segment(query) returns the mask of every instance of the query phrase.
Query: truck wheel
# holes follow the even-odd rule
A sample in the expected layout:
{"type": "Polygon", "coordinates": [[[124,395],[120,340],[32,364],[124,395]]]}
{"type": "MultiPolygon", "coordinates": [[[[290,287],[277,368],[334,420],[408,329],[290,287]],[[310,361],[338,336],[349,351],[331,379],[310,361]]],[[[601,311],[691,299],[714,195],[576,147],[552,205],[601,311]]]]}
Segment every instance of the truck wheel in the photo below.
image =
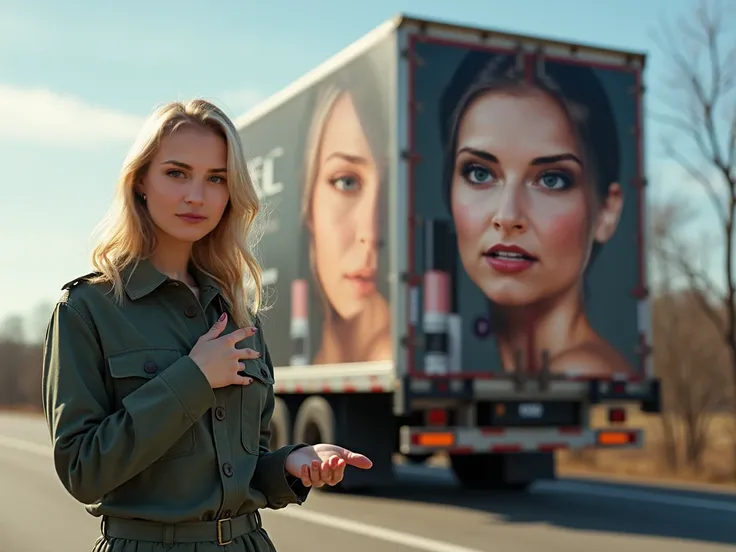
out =
{"type": "MultiPolygon", "coordinates": [[[[328,401],[318,396],[312,396],[304,401],[299,409],[294,424],[294,441],[312,445],[322,443],[335,444],[335,419],[334,412],[328,401]]],[[[327,485],[315,490],[330,491],[343,491],[342,484],[332,487],[327,485]]]]}
{"type": "Polygon", "coordinates": [[[453,472],[462,486],[468,489],[520,491],[526,490],[534,482],[530,480],[509,482],[506,478],[503,455],[495,454],[479,454],[475,455],[451,455],[450,459],[453,472]]]}
{"type": "Polygon", "coordinates": [[[270,443],[270,450],[276,450],[285,446],[291,443],[291,416],[289,410],[284,401],[280,398],[276,397],[274,410],[270,425],[271,436],[270,443]]]}

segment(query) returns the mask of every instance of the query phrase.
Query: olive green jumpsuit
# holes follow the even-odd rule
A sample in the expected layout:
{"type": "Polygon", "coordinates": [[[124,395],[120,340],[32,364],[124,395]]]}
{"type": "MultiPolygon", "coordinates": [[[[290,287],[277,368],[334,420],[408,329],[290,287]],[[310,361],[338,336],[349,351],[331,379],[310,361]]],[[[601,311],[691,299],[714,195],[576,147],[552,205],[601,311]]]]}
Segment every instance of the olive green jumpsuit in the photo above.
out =
{"type": "MultiPolygon", "coordinates": [[[[200,336],[208,331],[228,305],[215,281],[190,266],[201,292],[199,302],[187,286],[160,273],[145,259],[122,273],[126,297],[121,307],[115,300],[109,284],[90,284],[85,276],[67,284],[48,325],[43,365],[43,404],[52,439],[54,467],[65,489],[93,515],[101,518],[101,535],[92,549],[96,552],[210,552],[264,552],[276,550],[260,522],[259,508],[278,509],[305,501],[310,490],[285,472],[285,461],[290,452],[304,444],[269,451],[269,424],[274,408],[274,370],[259,321],[257,333],[239,343],[238,348],[252,348],[262,353],[260,359],[242,361],[254,383],[246,386],[233,385],[213,390],[198,366],[187,356],[200,336]]],[[[237,329],[230,318],[222,336],[237,329]]]]}

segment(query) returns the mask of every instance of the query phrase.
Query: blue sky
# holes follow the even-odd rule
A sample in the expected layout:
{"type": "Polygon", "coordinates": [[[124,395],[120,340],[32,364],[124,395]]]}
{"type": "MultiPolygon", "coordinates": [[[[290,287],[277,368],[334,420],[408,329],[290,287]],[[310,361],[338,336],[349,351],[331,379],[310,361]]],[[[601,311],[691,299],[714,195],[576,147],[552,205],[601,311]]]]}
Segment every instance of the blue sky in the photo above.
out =
{"type": "MultiPolygon", "coordinates": [[[[693,3],[687,0],[373,0],[369,2],[272,0],[265,1],[219,0],[210,4],[189,0],[94,2],[75,0],[0,0],[0,165],[2,169],[3,215],[0,219],[0,319],[12,313],[28,315],[39,302],[57,300],[62,283],[88,271],[91,231],[107,208],[121,163],[141,121],[156,104],[200,95],[218,101],[234,118],[398,12],[505,30],[650,53],[646,85],[655,93],[663,80],[664,61],[651,36],[663,16],[685,13],[693,3]]],[[[662,129],[648,124],[648,169],[657,186],[674,179],[681,180],[656,144],[662,129]]],[[[677,183],[678,192],[701,198],[695,185],[677,183]]]]}

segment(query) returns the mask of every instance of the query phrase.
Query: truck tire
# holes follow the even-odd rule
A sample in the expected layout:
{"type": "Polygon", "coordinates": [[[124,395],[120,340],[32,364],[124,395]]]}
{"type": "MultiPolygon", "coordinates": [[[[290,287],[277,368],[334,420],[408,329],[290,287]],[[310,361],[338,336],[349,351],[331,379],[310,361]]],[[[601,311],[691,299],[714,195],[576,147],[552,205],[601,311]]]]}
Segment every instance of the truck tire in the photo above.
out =
{"type": "MultiPolygon", "coordinates": [[[[335,417],[333,409],[327,400],[319,396],[311,396],[303,402],[297,414],[294,425],[294,442],[313,445],[321,443],[335,444],[335,417]]],[[[315,490],[328,491],[344,491],[342,484],[334,486],[327,485],[315,490]]]]}
{"type": "Polygon", "coordinates": [[[535,481],[531,478],[525,480],[509,481],[506,476],[504,461],[504,456],[499,454],[484,454],[466,455],[450,455],[450,461],[454,474],[462,486],[470,490],[487,490],[524,491],[535,481]]]}
{"type": "Polygon", "coordinates": [[[270,450],[276,450],[288,445],[292,442],[291,435],[291,415],[285,402],[280,398],[276,397],[274,410],[270,425],[271,436],[270,443],[270,450]]]}

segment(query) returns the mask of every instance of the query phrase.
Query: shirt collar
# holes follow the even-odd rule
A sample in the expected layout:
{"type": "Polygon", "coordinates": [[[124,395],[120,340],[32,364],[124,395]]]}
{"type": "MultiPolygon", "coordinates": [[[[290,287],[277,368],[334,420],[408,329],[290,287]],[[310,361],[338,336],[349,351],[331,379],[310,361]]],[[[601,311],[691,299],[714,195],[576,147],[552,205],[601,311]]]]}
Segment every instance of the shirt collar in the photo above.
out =
{"type": "MultiPolygon", "coordinates": [[[[149,259],[141,259],[137,263],[127,266],[121,273],[125,290],[129,298],[134,301],[149,295],[164,284],[173,280],[156,269],[149,259]]],[[[205,309],[210,302],[218,296],[222,299],[230,311],[232,307],[223,294],[220,285],[211,277],[190,263],[189,270],[200,289],[200,301],[205,309]]]]}

